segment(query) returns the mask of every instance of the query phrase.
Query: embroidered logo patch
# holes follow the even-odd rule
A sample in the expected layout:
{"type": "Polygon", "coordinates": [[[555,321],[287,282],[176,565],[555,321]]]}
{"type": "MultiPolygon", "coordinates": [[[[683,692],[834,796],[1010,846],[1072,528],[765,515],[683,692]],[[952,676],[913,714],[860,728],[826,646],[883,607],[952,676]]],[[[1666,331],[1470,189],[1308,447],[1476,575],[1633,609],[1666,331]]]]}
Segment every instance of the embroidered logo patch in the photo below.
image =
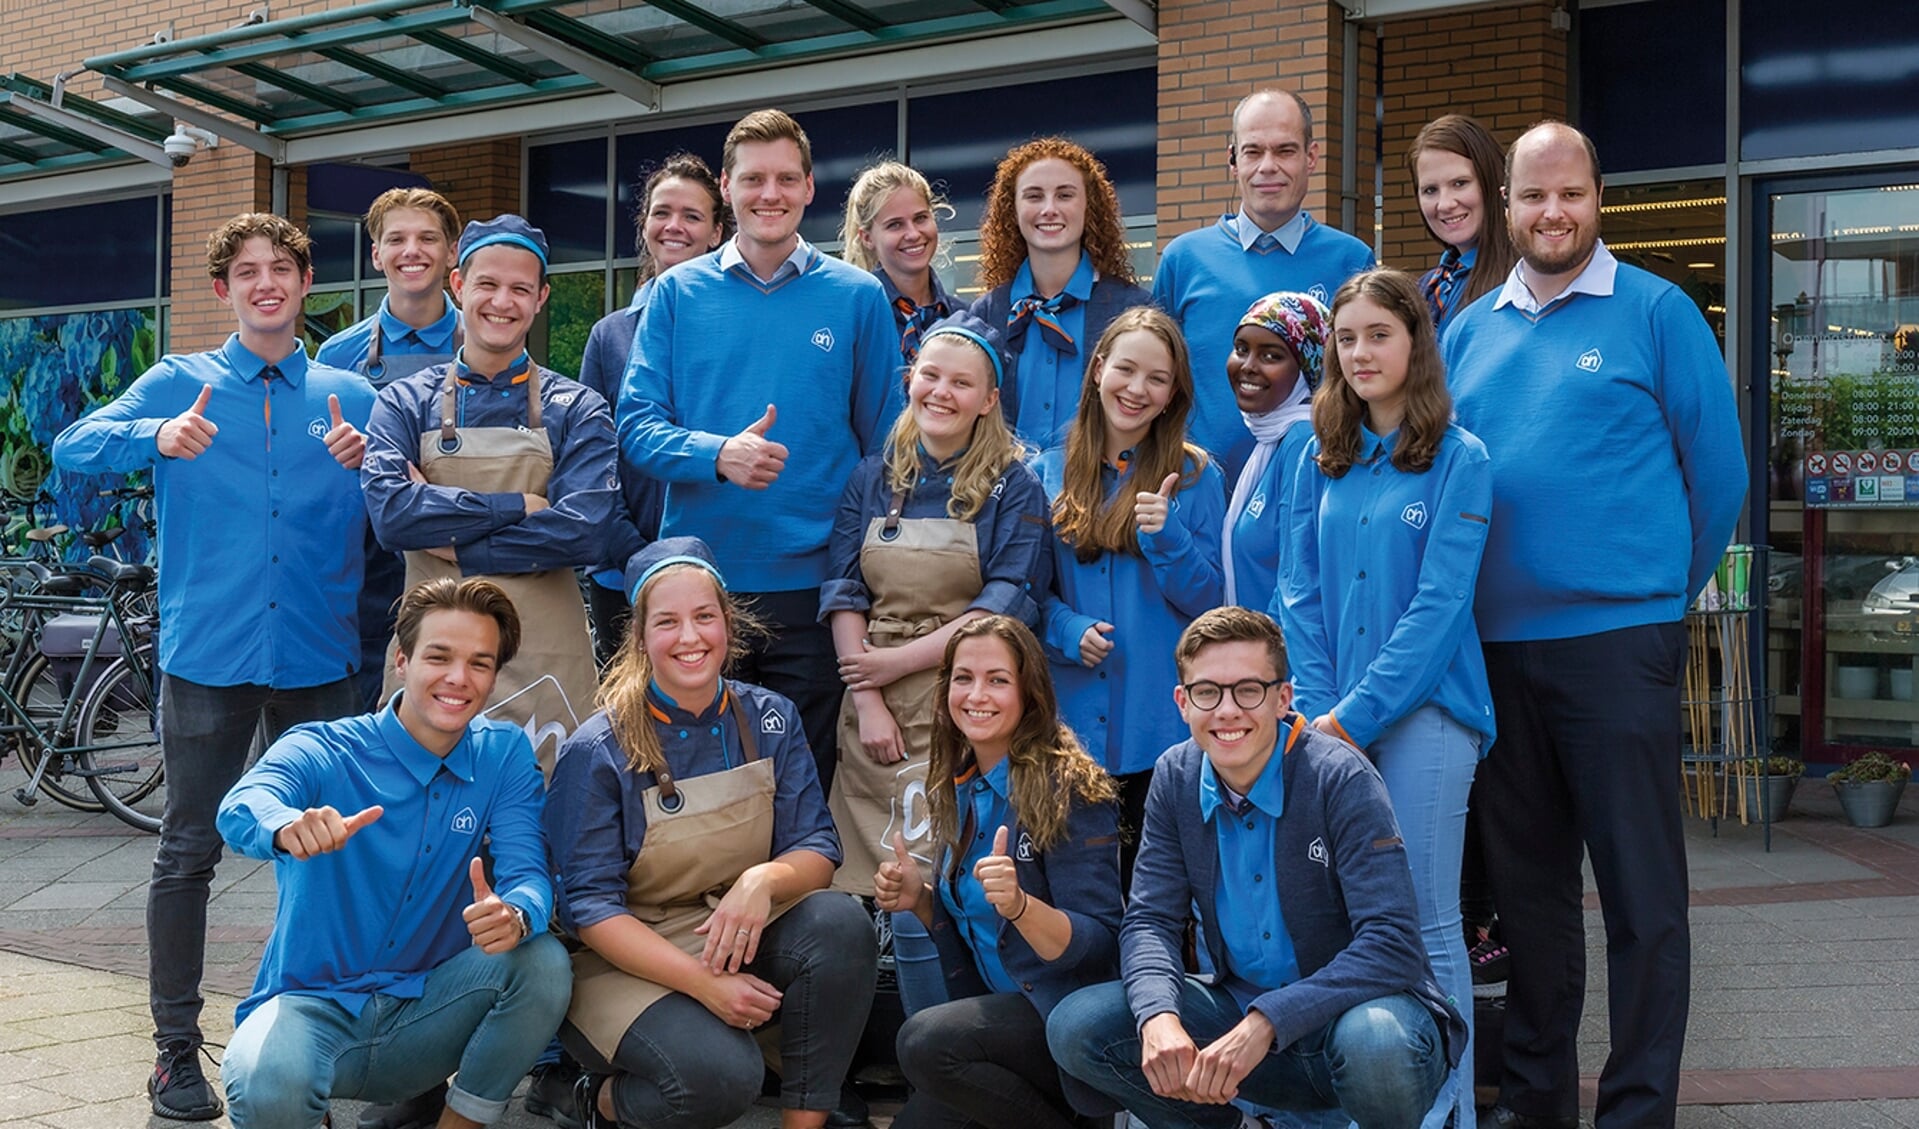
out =
{"type": "Polygon", "coordinates": [[[1323,839],[1317,837],[1309,844],[1307,855],[1309,861],[1318,863],[1326,868],[1330,867],[1329,853],[1323,839]]]}
{"type": "Polygon", "coordinates": [[[830,328],[821,328],[813,333],[811,337],[811,343],[823,351],[830,353],[834,346],[835,340],[830,328]]]}
{"type": "Polygon", "coordinates": [[[551,402],[557,406],[569,406],[574,402],[577,397],[577,392],[569,391],[551,395],[551,402]]]}
{"type": "Polygon", "coordinates": [[[1327,288],[1322,284],[1316,283],[1308,289],[1308,294],[1316,299],[1323,305],[1330,305],[1330,297],[1327,288]]]}
{"type": "Polygon", "coordinates": [[[477,817],[471,807],[464,807],[453,818],[450,825],[451,831],[461,834],[472,834],[478,830],[477,817]]]}
{"type": "Polygon", "coordinates": [[[330,429],[329,421],[325,418],[317,417],[309,423],[307,430],[309,435],[317,439],[323,439],[330,429]]]}
{"type": "Polygon", "coordinates": [[[1266,505],[1266,495],[1262,492],[1255,495],[1245,508],[1248,516],[1257,519],[1261,516],[1266,505]]]}
{"type": "Polygon", "coordinates": [[[1036,849],[1028,832],[1022,830],[1019,835],[1015,853],[1017,860],[1023,862],[1033,862],[1036,857],[1036,849]]]}
{"type": "Polygon", "coordinates": [[[1404,522],[1415,529],[1423,529],[1428,520],[1428,512],[1422,500],[1409,505],[1402,511],[1401,517],[1404,522]]]}
{"type": "Polygon", "coordinates": [[[1580,355],[1576,362],[1576,367],[1590,373],[1599,371],[1603,362],[1601,354],[1597,348],[1593,348],[1580,355]]]}
{"type": "Polygon", "coordinates": [[[991,497],[995,499],[999,499],[1003,497],[1004,492],[1006,485],[1005,479],[1002,479],[996,482],[991,493],[991,497]]]}
{"type": "Polygon", "coordinates": [[[783,734],[786,730],[784,718],[774,709],[770,709],[761,717],[761,733],[778,734],[783,734]]]}

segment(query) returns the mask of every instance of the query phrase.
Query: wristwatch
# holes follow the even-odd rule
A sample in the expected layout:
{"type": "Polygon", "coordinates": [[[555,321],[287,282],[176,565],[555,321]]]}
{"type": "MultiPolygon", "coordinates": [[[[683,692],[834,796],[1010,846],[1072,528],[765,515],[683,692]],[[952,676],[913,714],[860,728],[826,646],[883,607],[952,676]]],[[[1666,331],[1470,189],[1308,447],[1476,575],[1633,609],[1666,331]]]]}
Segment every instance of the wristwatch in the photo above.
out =
{"type": "Polygon", "coordinates": [[[519,939],[524,940],[531,934],[530,919],[525,909],[507,902],[508,907],[514,914],[518,923],[519,931],[519,939]]]}

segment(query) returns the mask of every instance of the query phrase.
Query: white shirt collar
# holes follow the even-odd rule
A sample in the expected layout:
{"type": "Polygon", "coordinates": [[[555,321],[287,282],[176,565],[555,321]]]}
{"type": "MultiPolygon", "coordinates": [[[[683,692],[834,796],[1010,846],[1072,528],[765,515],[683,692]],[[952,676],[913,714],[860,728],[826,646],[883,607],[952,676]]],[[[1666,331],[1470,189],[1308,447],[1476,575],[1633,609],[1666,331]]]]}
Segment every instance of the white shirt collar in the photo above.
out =
{"type": "Polygon", "coordinates": [[[1563,291],[1548,303],[1539,303],[1522,277],[1523,261],[1515,264],[1495,301],[1495,310],[1511,303],[1525,314],[1537,314],[1546,307],[1576,293],[1608,298],[1613,294],[1618,262],[1601,240],[1596,242],[1594,253],[1584,268],[1563,291]]]}
{"type": "MultiPolygon", "coordinates": [[[[1296,251],[1311,221],[1303,207],[1289,220],[1271,233],[1290,255],[1296,251]]],[[[1242,209],[1236,215],[1236,231],[1243,251],[1250,251],[1263,230],[1242,209]]]]}
{"type": "MultiPolygon", "coordinates": [[[[810,244],[802,238],[796,238],[796,247],[776,269],[772,278],[759,280],[764,284],[771,285],[783,281],[786,277],[803,273],[810,264],[814,252],[810,244]]],[[[748,273],[757,276],[738,248],[736,236],[723,244],[720,250],[720,266],[723,271],[730,271],[736,266],[744,268],[748,273]]]]}

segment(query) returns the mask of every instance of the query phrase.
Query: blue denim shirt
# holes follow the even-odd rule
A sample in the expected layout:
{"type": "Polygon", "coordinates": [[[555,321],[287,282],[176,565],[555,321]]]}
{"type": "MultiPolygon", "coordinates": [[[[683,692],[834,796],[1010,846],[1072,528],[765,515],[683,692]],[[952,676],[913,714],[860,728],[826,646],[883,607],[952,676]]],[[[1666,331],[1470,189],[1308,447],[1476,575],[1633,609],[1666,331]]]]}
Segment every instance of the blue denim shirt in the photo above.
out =
{"type": "Polygon", "coordinates": [[[1228,958],[1224,983],[1243,1009],[1263,993],[1299,980],[1298,963],[1288,931],[1275,867],[1277,856],[1277,822],[1285,811],[1283,759],[1305,721],[1297,717],[1281,749],[1275,751],[1248,793],[1242,797],[1220,780],[1209,759],[1200,765],[1198,786],[1201,817],[1212,825],[1217,843],[1219,864],[1215,890],[1219,927],[1228,958]]]}
{"type": "MultiPolygon", "coordinates": [[[[972,838],[959,846],[957,866],[936,883],[943,907],[960,930],[984,983],[994,992],[1018,992],[1018,986],[1008,974],[1001,959],[998,942],[1004,917],[985,897],[983,887],[973,874],[974,865],[991,854],[998,828],[1013,823],[1008,794],[1010,758],[1003,758],[988,774],[971,773],[965,781],[956,781],[956,793],[971,812],[972,838]]],[[[942,862],[952,857],[953,852],[943,853],[942,862]]]]}

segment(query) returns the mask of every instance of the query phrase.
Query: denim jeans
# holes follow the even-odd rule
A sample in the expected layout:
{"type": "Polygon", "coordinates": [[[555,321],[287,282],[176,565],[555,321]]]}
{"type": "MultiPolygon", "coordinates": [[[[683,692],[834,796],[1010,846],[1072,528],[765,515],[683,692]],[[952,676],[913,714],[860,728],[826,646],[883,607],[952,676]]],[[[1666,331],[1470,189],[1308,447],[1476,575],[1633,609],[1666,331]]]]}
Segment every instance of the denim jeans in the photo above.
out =
{"type": "MultiPolygon", "coordinates": [[[[822,1112],[835,1107],[868,1015],[874,989],[877,957],[870,918],[855,898],[830,891],[812,895],[765,928],[755,960],[745,969],[782,991],[782,1004],[771,1022],[778,1024],[782,1072],[781,1107],[822,1112]]],[[[619,1125],[663,1129],[716,1129],[740,1118],[759,1093],[764,1060],[753,1033],[730,1027],[689,996],[674,992],[647,1009],[625,1032],[610,1063],[569,1023],[561,1027],[561,1041],[589,1072],[612,1075],[612,1101],[619,1125]]]]}
{"type": "Polygon", "coordinates": [[[205,686],[171,675],[163,675],[161,736],[167,795],[147,903],[150,1003],[159,1045],[183,1039],[199,1042],[208,896],[214,871],[222,855],[222,841],[215,824],[219,803],[243,772],[256,731],[263,726],[269,742],[297,723],[341,718],[355,713],[360,697],[351,677],[319,686],[285,690],[252,684],[224,687],[205,686]]]}
{"type": "Polygon", "coordinates": [[[903,1011],[909,1018],[917,1012],[947,1001],[948,995],[943,966],[936,946],[926,927],[913,912],[890,914],[896,977],[903,1011]]]}
{"type": "MultiPolygon", "coordinates": [[[[1361,1129],[1416,1129],[1440,1090],[1447,1068],[1442,1037],[1426,1005],[1405,992],[1360,1004],[1317,1031],[1267,1055],[1239,1085],[1239,1098],[1253,1105],[1280,1110],[1323,1110],[1341,1106],[1361,1129]]],[[[1141,1068],[1141,1042],[1123,985],[1117,982],[1081,989],[1055,1008],[1048,1021],[1048,1044],[1060,1068],[1113,1098],[1155,1129],[1237,1129],[1243,1115],[1232,1105],[1204,1105],[1155,1095],[1141,1068]]],[[[1244,1015],[1228,992],[1187,977],[1178,1008],[1183,1025],[1198,1046],[1205,1047],[1235,1026],[1244,1015]]]]}
{"type": "Polygon", "coordinates": [[[414,1097],[453,1074],[446,1105],[455,1113],[486,1124],[500,1119],[513,1091],[558,1027],[570,999],[571,971],[568,954],[556,938],[541,933],[504,954],[489,955],[472,946],[430,972],[418,1000],[374,994],[357,1018],[333,1000],[285,993],[260,1005],[240,1026],[226,1052],[221,1069],[234,1129],[310,1129],[320,1123],[334,1097],[387,1103],[414,1097]]]}
{"type": "Polygon", "coordinates": [[[1047,1048],[1045,1021],[1027,998],[1017,993],[995,993],[947,1002],[914,1014],[900,1030],[897,1042],[899,1065],[915,1091],[893,1123],[894,1129],[1074,1129],[1075,1117],[1047,1048]]]}

